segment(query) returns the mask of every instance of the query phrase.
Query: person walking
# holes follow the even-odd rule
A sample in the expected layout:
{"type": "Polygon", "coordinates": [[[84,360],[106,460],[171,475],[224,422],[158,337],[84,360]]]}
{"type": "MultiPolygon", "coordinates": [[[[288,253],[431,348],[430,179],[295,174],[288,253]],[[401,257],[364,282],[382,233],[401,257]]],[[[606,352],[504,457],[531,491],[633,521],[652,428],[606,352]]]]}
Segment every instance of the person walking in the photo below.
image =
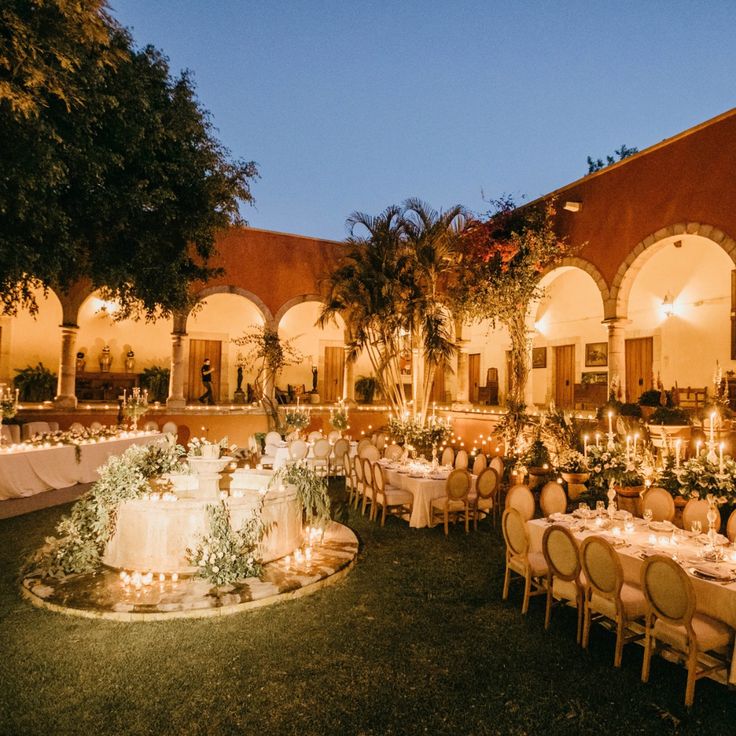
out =
{"type": "Polygon", "coordinates": [[[209,405],[214,405],[215,403],[212,392],[212,375],[214,371],[211,366],[209,358],[205,358],[202,366],[200,370],[201,375],[201,379],[204,389],[203,395],[199,397],[199,402],[208,404],[209,405]]]}

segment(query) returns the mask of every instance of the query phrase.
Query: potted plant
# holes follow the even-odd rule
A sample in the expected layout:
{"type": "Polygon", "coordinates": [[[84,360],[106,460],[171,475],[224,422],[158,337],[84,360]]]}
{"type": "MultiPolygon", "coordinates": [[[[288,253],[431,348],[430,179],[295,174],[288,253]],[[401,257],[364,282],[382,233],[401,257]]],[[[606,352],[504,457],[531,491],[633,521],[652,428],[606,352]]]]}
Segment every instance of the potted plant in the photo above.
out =
{"type": "Polygon", "coordinates": [[[355,383],[355,391],[361,398],[361,403],[369,404],[373,402],[374,395],[377,387],[377,379],[373,376],[359,376],[355,383]]]}
{"type": "Polygon", "coordinates": [[[561,453],[558,462],[558,470],[567,485],[569,498],[573,500],[579,497],[586,489],[585,484],[590,477],[587,460],[585,456],[575,449],[569,448],[561,453]]]}
{"type": "Polygon", "coordinates": [[[647,425],[652,443],[655,447],[662,448],[668,445],[672,445],[675,440],[679,439],[686,443],[690,442],[691,434],[691,421],[687,412],[679,407],[672,407],[660,406],[652,414],[647,425]]]}
{"type": "Polygon", "coordinates": [[[551,470],[551,464],[549,452],[546,446],[538,434],[536,438],[531,444],[522,456],[521,461],[526,468],[530,478],[530,487],[533,488],[541,484],[546,476],[550,474],[551,470]]]}
{"type": "Polygon", "coordinates": [[[170,369],[159,366],[151,366],[143,370],[141,374],[140,381],[143,388],[148,390],[149,395],[149,399],[155,402],[165,403],[168,397],[170,374],[170,369]]]}
{"type": "Polygon", "coordinates": [[[662,405],[669,405],[668,396],[663,403],[662,398],[663,391],[662,393],[656,389],[650,389],[643,392],[638,399],[638,404],[641,409],[641,415],[646,421],[654,413],[655,409],[662,405]]]}
{"type": "Polygon", "coordinates": [[[17,374],[13,380],[14,387],[19,390],[19,400],[27,402],[41,402],[53,399],[56,388],[57,376],[44,366],[40,361],[35,367],[29,366],[23,369],[15,369],[17,374]]]}

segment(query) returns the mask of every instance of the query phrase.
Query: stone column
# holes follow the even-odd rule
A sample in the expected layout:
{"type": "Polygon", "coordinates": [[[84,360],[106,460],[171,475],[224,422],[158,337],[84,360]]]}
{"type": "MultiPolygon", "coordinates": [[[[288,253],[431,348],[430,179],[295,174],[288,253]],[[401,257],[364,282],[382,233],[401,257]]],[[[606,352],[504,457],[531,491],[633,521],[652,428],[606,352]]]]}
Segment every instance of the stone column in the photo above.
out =
{"type": "Polygon", "coordinates": [[[608,329],[608,380],[609,394],[612,387],[612,381],[617,380],[617,391],[620,387],[622,397],[625,401],[626,366],[625,368],[625,328],[629,321],[628,319],[621,317],[615,317],[603,320],[608,329]]]}
{"type": "Polygon", "coordinates": [[[457,393],[455,401],[452,406],[457,409],[462,409],[470,407],[469,396],[468,356],[468,354],[464,347],[466,340],[458,339],[457,362],[457,369],[456,373],[457,385],[457,393]]]}
{"type": "Polygon", "coordinates": [[[186,407],[186,399],[184,393],[184,386],[186,370],[185,357],[185,348],[186,334],[175,332],[172,334],[169,394],[167,401],[167,407],[173,409],[180,409],[186,407]]]}
{"type": "Polygon", "coordinates": [[[75,324],[63,324],[61,328],[61,350],[57,386],[57,393],[54,402],[57,407],[63,409],[73,409],[78,405],[75,391],[76,371],[76,340],[79,327],[75,324]]]}

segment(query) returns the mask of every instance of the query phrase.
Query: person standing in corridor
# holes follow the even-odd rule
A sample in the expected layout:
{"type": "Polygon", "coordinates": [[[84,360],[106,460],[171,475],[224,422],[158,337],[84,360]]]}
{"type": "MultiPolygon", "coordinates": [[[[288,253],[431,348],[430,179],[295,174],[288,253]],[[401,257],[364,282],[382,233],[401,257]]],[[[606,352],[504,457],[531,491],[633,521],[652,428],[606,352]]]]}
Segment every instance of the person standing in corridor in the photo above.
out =
{"type": "Polygon", "coordinates": [[[215,404],[212,391],[212,375],[214,371],[211,365],[209,358],[205,358],[202,366],[200,370],[201,375],[201,379],[204,389],[203,395],[199,397],[199,402],[211,405],[215,404]]]}

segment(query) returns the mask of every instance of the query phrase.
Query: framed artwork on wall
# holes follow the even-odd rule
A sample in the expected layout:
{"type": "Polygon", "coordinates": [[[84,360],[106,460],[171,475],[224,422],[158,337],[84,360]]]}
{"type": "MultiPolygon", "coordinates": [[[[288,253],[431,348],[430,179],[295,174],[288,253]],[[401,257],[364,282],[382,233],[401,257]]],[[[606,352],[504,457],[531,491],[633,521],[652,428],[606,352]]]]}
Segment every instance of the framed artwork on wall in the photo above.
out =
{"type": "Polygon", "coordinates": [[[538,348],[532,348],[532,369],[541,368],[547,368],[547,347],[540,347],[538,348]]]}
{"type": "Polygon", "coordinates": [[[585,367],[606,367],[608,364],[608,342],[598,342],[596,343],[587,343],[585,346],[585,367]]]}

